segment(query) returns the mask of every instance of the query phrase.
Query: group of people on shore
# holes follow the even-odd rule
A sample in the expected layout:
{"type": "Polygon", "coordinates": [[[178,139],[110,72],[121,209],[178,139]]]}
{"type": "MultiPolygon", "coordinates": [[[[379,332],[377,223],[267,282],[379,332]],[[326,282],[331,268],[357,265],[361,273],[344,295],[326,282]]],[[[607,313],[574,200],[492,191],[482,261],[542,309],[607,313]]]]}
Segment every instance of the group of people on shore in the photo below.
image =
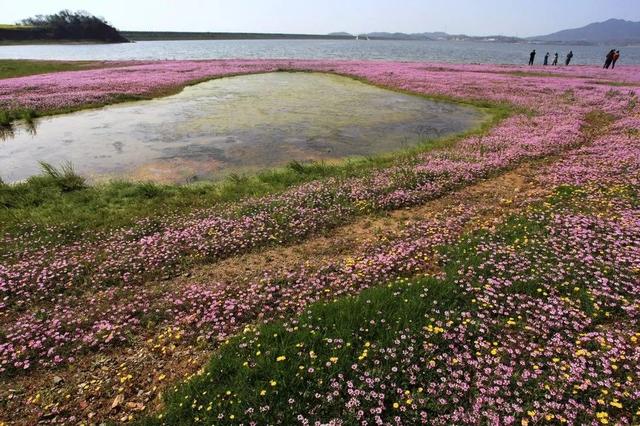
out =
{"type": "MultiPolygon", "coordinates": [[[[611,49],[606,56],[605,64],[604,64],[603,68],[608,69],[614,69],[616,64],[620,57],[620,51],[615,49],[611,49]]],[[[534,49],[530,54],[529,66],[533,66],[535,62],[536,50],[534,49]]],[[[567,67],[570,63],[574,55],[571,50],[566,57],[565,64],[567,67]]],[[[550,52],[547,52],[544,58],[543,65],[545,66],[549,65],[550,52]]],[[[556,51],[553,61],[551,64],[553,66],[558,66],[558,61],[559,55],[556,51]]]]}
{"type": "Polygon", "coordinates": [[[616,62],[619,60],[620,56],[620,51],[612,48],[606,56],[605,63],[603,67],[605,69],[609,69],[611,66],[611,69],[615,69],[616,62]]]}
{"type": "MultiPolygon", "coordinates": [[[[574,55],[571,50],[567,55],[565,59],[565,64],[567,67],[570,63],[574,55]]],[[[535,48],[530,54],[530,58],[529,63],[530,66],[534,65],[536,54],[535,48]]],[[[543,66],[549,65],[550,52],[547,52],[544,58],[543,66]]],[[[553,66],[558,66],[559,55],[556,51],[553,61],[551,64],[553,66]]]]}

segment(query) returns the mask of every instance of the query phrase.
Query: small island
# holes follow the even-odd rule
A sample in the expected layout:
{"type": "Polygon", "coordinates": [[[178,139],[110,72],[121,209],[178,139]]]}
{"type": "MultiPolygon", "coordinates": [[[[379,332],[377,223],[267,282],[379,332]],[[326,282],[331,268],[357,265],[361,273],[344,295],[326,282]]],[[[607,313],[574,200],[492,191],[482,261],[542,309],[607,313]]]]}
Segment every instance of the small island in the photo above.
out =
{"type": "Polygon", "coordinates": [[[25,19],[15,25],[6,25],[0,26],[0,44],[7,44],[45,42],[103,43],[128,43],[128,39],[121,35],[119,31],[102,19],[86,12],[72,12],[67,9],[51,15],[38,15],[34,17],[25,19]]]}

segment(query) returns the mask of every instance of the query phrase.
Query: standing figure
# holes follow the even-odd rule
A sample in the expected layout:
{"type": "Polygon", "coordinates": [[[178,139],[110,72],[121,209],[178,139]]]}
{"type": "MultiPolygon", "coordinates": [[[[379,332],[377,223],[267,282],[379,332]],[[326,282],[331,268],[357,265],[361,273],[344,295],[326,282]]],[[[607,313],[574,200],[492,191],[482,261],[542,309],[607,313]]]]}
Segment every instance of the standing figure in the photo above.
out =
{"type": "Polygon", "coordinates": [[[534,63],[535,58],[536,54],[536,50],[534,49],[530,54],[529,66],[532,66],[534,63]]]}
{"type": "Polygon", "coordinates": [[[554,59],[552,64],[553,66],[557,66],[558,64],[559,54],[556,52],[554,56],[554,59]]]}
{"type": "Polygon", "coordinates": [[[567,67],[570,63],[574,55],[572,51],[571,51],[567,54],[565,64],[567,67]]]}
{"type": "Polygon", "coordinates": [[[607,53],[605,62],[603,67],[604,69],[608,69],[610,67],[614,57],[615,53],[615,49],[612,49],[607,53]]]}
{"type": "Polygon", "coordinates": [[[617,61],[619,60],[620,56],[620,51],[618,50],[614,53],[612,63],[612,69],[614,69],[617,61]]]}
{"type": "Polygon", "coordinates": [[[546,66],[548,65],[548,61],[550,56],[550,54],[551,53],[547,52],[544,58],[544,62],[543,65],[546,66]]]}

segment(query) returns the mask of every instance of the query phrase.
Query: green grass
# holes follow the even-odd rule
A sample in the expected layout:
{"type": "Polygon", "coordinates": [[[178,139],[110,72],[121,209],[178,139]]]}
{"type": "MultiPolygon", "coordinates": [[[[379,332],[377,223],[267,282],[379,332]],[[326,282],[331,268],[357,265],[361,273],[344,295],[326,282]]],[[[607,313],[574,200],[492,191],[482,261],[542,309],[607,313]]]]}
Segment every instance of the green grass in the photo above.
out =
{"type": "MultiPolygon", "coordinates": [[[[453,283],[444,283],[428,278],[401,281],[365,291],[359,296],[328,303],[315,304],[293,323],[276,323],[248,329],[244,333],[222,345],[202,374],[176,389],[167,399],[167,408],[161,418],[147,418],[140,423],[148,425],[165,423],[172,425],[191,424],[197,416],[203,424],[234,424],[228,417],[231,413],[240,418],[242,406],[258,407],[268,403],[272,414],[279,413],[278,418],[273,417],[263,418],[264,424],[275,424],[279,420],[287,424],[298,424],[290,413],[304,411],[299,406],[292,407],[287,398],[306,388],[311,394],[320,382],[326,382],[334,375],[342,372],[348,375],[352,364],[357,362],[372,342],[378,347],[389,346],[400,332],[408,334],[419,333],[425,325],[425,316],[433,320],[444,318],[433,311],[436,306],[446,307],[450,312],[459,312],[470,304],[453,283]],[[340,347],[328,343],[327,339],[349,343],[340,347]],[[218,422],[216,415],[226,410],[227,419],[218,422]],[[386,327],[369,326],[372,318],[386,327]],[[230,401],[239,401],[237,411],[228,405],[230,401]],[[307,375],[308,367],[315,367],[316,373],[307,375]],[[332,365],[326,369],[325,364],[333,359],[332,365]],[[277,361],[278,357],[286,357],[285,362],[277,361]],[[214,410],[206,411],[210,402],[214,410]],[[205,410],[197,410],[201,404],[205,410]],[[196,406],[192,406],[192,401],[197,401],[196,406]],[[310,360],[311,352],[315,358],[310,360]],[[250,369],[245,363],[251,363],[250,369]]],[[[324,418],[342,417],[335,405],[327,403],[324,418]]]]}
{"type": "Polygon", "coordinates": [[[97,66],[97,62],[87,61],[46,61],[24,60],[3,60],[0,60],[0,79],[18,77],[39,74],[66,71],[82,70],[97,66]]]}
{"type": "Polygon", "coordinates": [[[14,128],[12,123],[17,120],[22,120],[29,128],[35,129],[35,120],[37,117],[37,113],[31,109],[15,109],[11,110],[0,110],[0,142],[6,137],[13,137],[14,128]]]}
{"type": "MultiPolygon", "coordinates": [[[[129,225],[138,219],[176,211],[186,213],[195,209],[212,207],[250,197],[277,193],[302,183],[331,177],[342,178],[364,176],[376,170],[403,161],[409,161],[420,153],[453,145],[462,138],[474,134],[482,134],[513,113],[513,109],[504,105],[492,105],[482,104],[489,118],[475,129],[455,136],[425,141],[422,145],[399,152],[364,158],[355,158],[331,162],[303,164],[294,163],[287,167],[269,170],[246,176],[231,176],[218,182],[200,182],[184,185],[167,185],[118,181],[113,181],[65,191],[49,176],[35,176],[22,183],[0,186],[0,233],[18,235],[28,232],[46,239],[51,227],[57,228],[71,241],[90,230],[99,231],[129,225]]],[[[12,251],[9,246],[5,250],[12,251]]]]}

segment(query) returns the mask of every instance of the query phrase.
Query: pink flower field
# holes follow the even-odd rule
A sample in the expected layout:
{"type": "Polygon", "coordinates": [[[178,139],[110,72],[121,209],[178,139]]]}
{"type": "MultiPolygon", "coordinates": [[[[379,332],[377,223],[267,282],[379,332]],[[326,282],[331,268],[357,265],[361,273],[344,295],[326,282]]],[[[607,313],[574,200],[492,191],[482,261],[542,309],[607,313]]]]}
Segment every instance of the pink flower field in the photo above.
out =
{"type": "Polygon", "coordinates": [[[329,72],[356,78],[376,85],[447,100],[508,107],[512,114],[487,131],[462,138],[454,144],[409,156],[359,177],[330,177],[292,186],[282,192],[212,207],[145,218],[122,228],[89,232],[79,239],[40,243],[30,235],[0,232],[0,244],[23,249],[0,253],[0,422],[99,423],[104,420],[128,422],[147,416],[150,423],[255,424],[637,424],[640,420],[640,114],[640,66],[624,66],[612,72],[593,67],[535,69],[511,66],[339,61],[273,61],[236,60],[155,62],[0,80],[0,110],[33,109],[41,114],[175,92],[185,85],[221,76],[280,71],[329,72]],[[292,259],[282,268],[268,268],[244,280],[209,279],[205,270],[215,265],[286,248],[294,250],[309,240],[381,215],[397,218],[398,211],[421,212],[424,206],[527,166],[535,169],[530,184],[538,190],[501,216],[485,218],[488,201],[435,207],[433,215],[403,222],[400,230],[380,229],[383,236],[321,261],[292,259]],[[308,313],[328,308],[353,303],[352,328],[344,330],[308,313]],[[382,303],[367,311],[364,300],[388,288],[382,303]]]}
{"type": "Polygon", "coordinates": [[[597,67],[555,68],[538,75],[527,76],[529,68],[509,66],[371,62],[327,61],[295,61],[224,60],[220,61],[178,61],[147,63],[85,71],[76,71],[8,79],[0,81],[0,106],[7,108],[27,107],[40,110],[61,109],[77,106],[106,103],[121,95],[143,96],[168,90],[205,79],[231,75],[277,71],[283,70],[332,72],[363,78],[373,83],[419,93],[485,100],[507,101],[528,107],[534,99],[527,101],[529,90],[531,95],[539,94],[540,88],[570,90],[580,86],[605,84],[603,90],[607,91],[606,82],[627,83],[632,87],[640,84],[640,78],[637,66],[622,67],[615,72],[615,80],[611,80],[612,75],[597,67]],[[526,78],[519,78],[520,84],[508,91],[499,88],[503,85],[511,83],[522,72],[526,78]]]}

